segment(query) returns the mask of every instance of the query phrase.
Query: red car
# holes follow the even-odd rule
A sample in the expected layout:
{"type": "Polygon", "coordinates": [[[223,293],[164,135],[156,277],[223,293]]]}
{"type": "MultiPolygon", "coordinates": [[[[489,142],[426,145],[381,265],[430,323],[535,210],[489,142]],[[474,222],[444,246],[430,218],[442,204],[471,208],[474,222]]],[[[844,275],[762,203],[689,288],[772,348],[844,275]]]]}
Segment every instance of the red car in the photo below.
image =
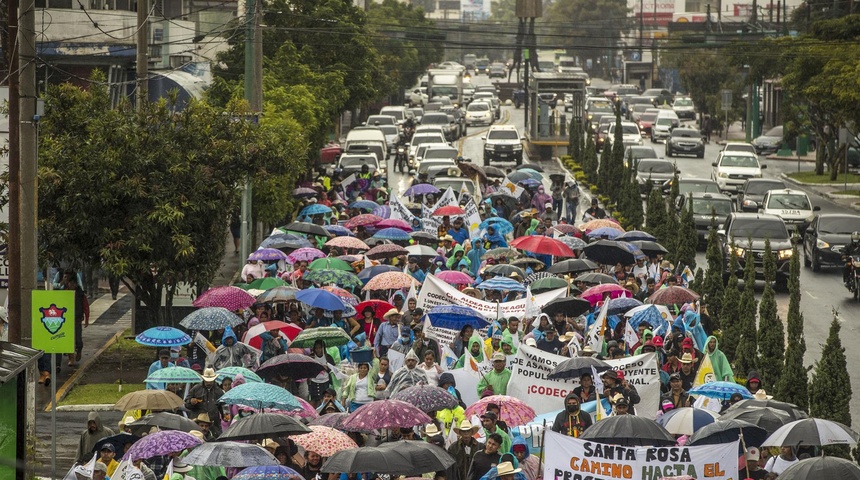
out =
{"type": "Polygon", "coordinates": [[[651,133],[653,123],[655,122],[657,117],[657,113],[649,112],[644,112],[640,117],[638,124],[643,137],[648,137],[651,133]]]}

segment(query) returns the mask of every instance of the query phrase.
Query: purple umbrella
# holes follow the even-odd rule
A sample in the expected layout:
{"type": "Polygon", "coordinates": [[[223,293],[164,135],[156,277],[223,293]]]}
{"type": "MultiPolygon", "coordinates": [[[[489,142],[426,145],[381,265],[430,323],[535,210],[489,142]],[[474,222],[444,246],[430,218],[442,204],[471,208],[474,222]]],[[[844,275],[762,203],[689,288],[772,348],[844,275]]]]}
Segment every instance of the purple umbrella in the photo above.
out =
{"type": "Polygon", "coordinates": [[[168,431],[161,431],[147,435],[133,445],[126,453],[124,458],[133,461],[140,459],[146,459],[157,456],[161,456],[176,452],[181,452],[186,449],[194,447],[202,444],[202,442],[194,436],[185,432],[174,430],[168,431]]]}
{"type": "Polygon", "coordinates": [[[413,186],[406,190],[404,193],[405,196],[411,196],[429,194],[436,194],[440,193],[440,190],[434,186],[430,184],[421,183],[413,186]]]}
{"type": "Polygon", "coordinates": [[[395,400],[400,400],[410,404],[425,412],[432,412],[447,409],[455,408],[458,404],[458,400],[447,391],[439,387],[428,385],[416,385],[405,389],[398,392],[391,397],[395,400]]]}
{"type": "Polygon", "coordinates": [[[318,249],[314,248],[301,248],[294,251],[288,255],[289,260],[293,263],[303,261],[307,262],[311,262],[318,258],[323,258],[326,256],[323,252],[318,249]]]}
{"type": "Polygon", "coordinates": [[[390,218],[391,212],[390,206],[386,205],[381,205],[373,209],[372,214],[384,219],[390,218]]]}
{"type": "Polygon", "coordinates": [[[259,261],[259,260],[266,261],[287,260],[287,255],[280,250],[272,248],[262,248],[257,250],[249,255],[248,260],[259,261]]]}
{"type": "Polygon", "coordinates": [[[255,466],[246,468],[237,473],[232,480],[289,480],[298,477],[303,477],[298,472],[288,467],[280,465],[274,466],[255,466]]]}
{"type": "Polygon", "coordinates": [[[351,431],[362,430],[408,428],[432,422],[432,419],[418,408],[403,401],[389,399],[371,402],[360,407],[349,416],[343,423],[344,428],[351,431]]]}

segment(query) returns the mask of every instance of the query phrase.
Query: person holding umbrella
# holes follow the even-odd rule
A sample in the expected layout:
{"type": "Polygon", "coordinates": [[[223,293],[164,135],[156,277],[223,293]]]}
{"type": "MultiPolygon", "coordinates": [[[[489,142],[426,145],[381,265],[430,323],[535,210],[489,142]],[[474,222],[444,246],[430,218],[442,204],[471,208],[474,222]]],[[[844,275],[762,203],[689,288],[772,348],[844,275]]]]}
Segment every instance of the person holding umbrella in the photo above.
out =
{"type": "Polygon", "coordinates": [[[314,342],[310,356],[312,360],[321,365],[325,370],[321,372],[315,377],[311,378],[309,384],[308,382],[310,402],[315,408],[318,407],[325,393],[331,386],[330,370],[329,365],[334,365],[334,360],[325,350],[325,343],[321,338],[314,342]]]}
{"type": "Polygon", "coordinates": [[[190,414],[196,416],[202,413],[206,413],[209,419],[216,419],[217,421],[210,427],[213,435],[218,436],[221,432],[221,415],[218,401],[224,393],[222,389],[216,384],[217,374],[212,368],[206,368],[203,373],[203,381],[191,387],[185,402],[185,406],[189,411],[190,414]]]}
{"type": "Polygon", "coordinates": [[[361,313],[362,315],[362,322],[360,322],[361,327],[369,343],[373,345],[381,322],[375,317],[375,311],[373,307],[368,306],[363,309],[361,313]]]}

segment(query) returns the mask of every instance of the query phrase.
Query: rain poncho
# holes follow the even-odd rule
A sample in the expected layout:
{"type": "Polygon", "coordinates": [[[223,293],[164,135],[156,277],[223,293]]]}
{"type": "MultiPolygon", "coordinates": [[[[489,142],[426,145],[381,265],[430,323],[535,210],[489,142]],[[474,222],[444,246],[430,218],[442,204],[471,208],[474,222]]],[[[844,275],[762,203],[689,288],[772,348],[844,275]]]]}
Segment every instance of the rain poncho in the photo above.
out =
{"type": "Polygon", "coordinates": [[[76,457],[77,463],[87,463],[92,457],[93,453],[92,451],[98,441],[106,437],[113,436],[114,432],[109,428],[103,426],[100,416],[97,412],[90,412],[87,419],[87,423],[91,421],[95,422],[96,428],[92,433],[88,428],[81,433],[76,457]]]}
{"type": "Polygon", "coordinates": [[[530,235],[534,234],[537,227],[541,222],[537,219],[532,219],[529,227],[526,231],[526,235],[530,235]]]}
{"type": "Polygon", "coordinates": [[[457,243],[452,251],[446,263],[447,269],[457,269],[457,264],[461,261],[466,261],[468,266],[470,262],[468,259],[462,246],[457,243]],[[463,255],[460,260],[457,259],[456,254],[462,251],[463,255]]]}
{"type": "Polygon", "coordinates": [[[225,328],[222,338],[222,343],[207,361],[216,371],[226,367],[233,366],[247,367],[257,365],[257,353],[252,349],[239,341],[232,329],[229,326],[225,328]],[[227,340],[232,338],[233,342],[232,345],[227,346],[227,340]]]}
{"type": "Polygon", "coordinates": [[[497,232],[495,228],[488,227],[487,232],[483,237],[484,240],[490,243],[490,248],[507,248],[508,244],[503,236],[497,232]]]}
{"type": "MultiPolygon", "coordinates": [[[[511,349],[510,355],[515,355],[518,350],[513,340],[513,335],[507,329],[502,332],[502,337],[501,344],[502,346],[506,345],[510,345],[511,349]]],[[[504,349],[501,350],[504,351],[504,349]]]]}
{"type": "Polygon", "coordinates": [[[514,437],[512,444],[512,451],[517,445],[521,445],[525,447],[525,458],[520,462],[518,467],[522,469],[522,473],[517,475],[524,475],[527,480],[535,480],[541,476],[540,467],[540,460],[536,457],[530,454],[529,446],[524,437],[514,437]]]}
{"type": "MultiPolygon", "coordinates": [[[[472,355],[476,362],[480,363],[484,360],[482,340],[479,336],[474,335],[469,339],[468,346],[468,350],[471,356],[472,355]],[[478,349],[479,353],[476,355],[472,354],[472,344],[478,344],[480,348],[478,349]]],[[[460,356],[454,367],[455,369],[464,367],[466,358],[466,354],[464,351],[464,354],[460,356]]]]}
{"type": "Polygon", "coordinates": [[[477,277],[480,267],[481,261],[481,257],[486,253],[486,249],[484,247],[484,242],[479,239],[475,239],[472,243],[472,248],[466,255],[470,262],[470,271],[473,277],[477,277]]]}
{"type": "MultiPolygon", "coordinates": [[[[416,367],[411,369],[405,365],[394,373],[388,386],[388,394],[391,396],[404,389],[416,385],[425,385],[428,383],[426,373],[416,367]]],[[[417,356],[411,349],[406,356],[406,360],[413,358],[417,360],[417,356]]]]}
{"type": "Polygon", "coordinates": [[[724,353],[719,348],[718,340],[712,335],[707,338],[705,345],[705,351],[703,352],[709,356],[713,369],[715,378],[719,381],[734,381],[734,372],[724,353]],[[717,342],[713,351],[709,351],[708,345],[712,339],[717,342]]]}
{"type": "Polygon", "coordinates": [[[545,209],[545,205],[548,203],[552,203],[552,197],[546,193],[544,188],[541,184],[538,188],[536,193],[532,198],[531,204],[538,212],[540,214],[544,213],[545,209]]]}

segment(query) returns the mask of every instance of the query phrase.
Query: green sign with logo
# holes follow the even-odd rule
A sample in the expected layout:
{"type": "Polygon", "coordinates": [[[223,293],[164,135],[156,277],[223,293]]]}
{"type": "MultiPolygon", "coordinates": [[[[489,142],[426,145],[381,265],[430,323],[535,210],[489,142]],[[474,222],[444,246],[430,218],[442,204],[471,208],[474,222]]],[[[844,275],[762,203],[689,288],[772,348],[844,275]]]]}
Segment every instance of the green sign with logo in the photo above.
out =
{"type": "Polygon", "coordinates": [[[32,295],[32,347],[48,353],[58,353],[62,354],[74,352],[75,304],[74,291],[54,290],[49,291],[39,290],[33,290],[32,295]]]}

